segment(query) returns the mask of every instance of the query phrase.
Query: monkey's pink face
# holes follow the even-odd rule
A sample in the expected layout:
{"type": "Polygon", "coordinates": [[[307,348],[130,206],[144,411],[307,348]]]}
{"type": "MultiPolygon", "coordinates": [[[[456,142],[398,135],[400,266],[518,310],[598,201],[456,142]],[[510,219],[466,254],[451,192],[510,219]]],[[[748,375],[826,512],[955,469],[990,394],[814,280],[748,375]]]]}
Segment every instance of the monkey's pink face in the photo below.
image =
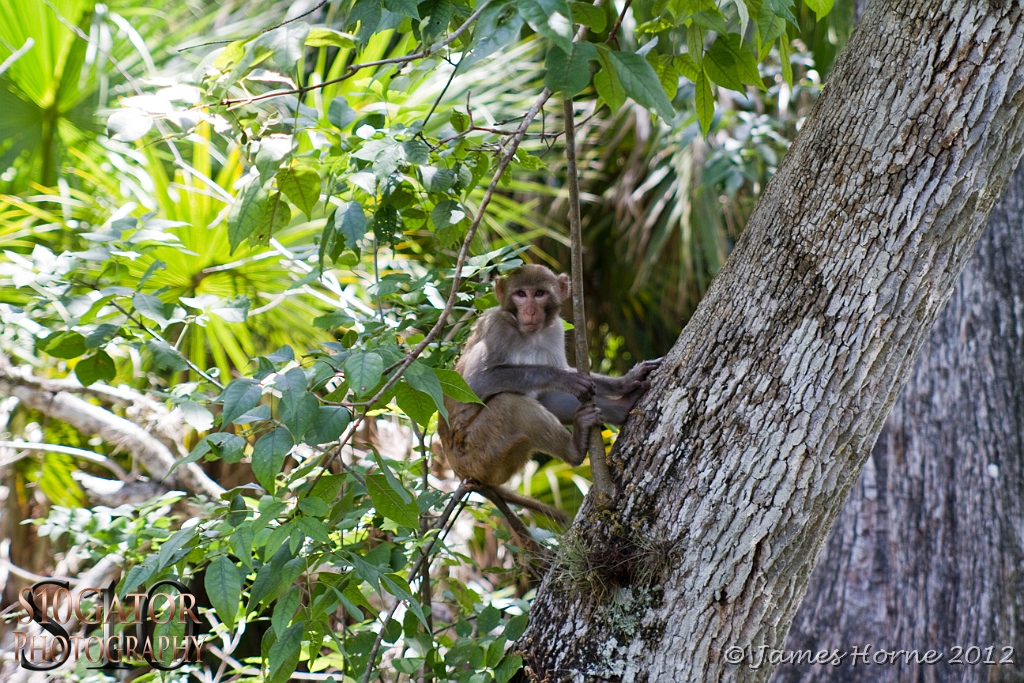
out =
{"type": "Polygon", "coordinates": [[[546,320],[545,306],[551,302],[551,293],[543,288],[526,286],[515,289],[511,293],[512,301],[516,309],[516,315],[520,328],[525,332],[535,333],[544,327],[546,320]]]}

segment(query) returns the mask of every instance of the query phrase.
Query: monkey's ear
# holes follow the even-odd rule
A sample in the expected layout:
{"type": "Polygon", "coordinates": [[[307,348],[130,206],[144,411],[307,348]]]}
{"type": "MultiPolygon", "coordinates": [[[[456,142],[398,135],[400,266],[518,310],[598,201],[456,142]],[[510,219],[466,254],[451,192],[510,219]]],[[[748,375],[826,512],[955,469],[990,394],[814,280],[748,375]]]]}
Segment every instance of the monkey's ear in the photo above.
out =
{"type": "Polygon", "coordinates": [[[558,275],[557,280],[559,288],[559,294],[562,301],[566,300],[569,296],[571,288],[570,285],[570,279],[568,275],[563,273],[563,274],[558,275]]]}
{"type": "Polygon", "coordinates": [[[499,277],[495,279],[494,285],[496,298],[497,298],[500,305],[505,303],[506,291],[507,283],[506,279],[502,277],[499,277]]]}

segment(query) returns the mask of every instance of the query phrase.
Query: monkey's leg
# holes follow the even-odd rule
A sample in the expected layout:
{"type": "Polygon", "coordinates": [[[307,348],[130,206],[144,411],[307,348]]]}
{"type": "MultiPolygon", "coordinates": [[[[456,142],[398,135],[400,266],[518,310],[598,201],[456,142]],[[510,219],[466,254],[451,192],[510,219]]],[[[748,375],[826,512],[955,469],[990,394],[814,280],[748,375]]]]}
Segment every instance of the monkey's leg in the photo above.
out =
{"type": "Polygon", "coordinates": [[[511,530],[520,540],[527,552],[535,556],[547,556],[551,554],[536,542],[529,530],[519,517],[509,507],[501,495],[490,486],[478,485],[475,490],[492,502],[502,514],[511,530]]]}

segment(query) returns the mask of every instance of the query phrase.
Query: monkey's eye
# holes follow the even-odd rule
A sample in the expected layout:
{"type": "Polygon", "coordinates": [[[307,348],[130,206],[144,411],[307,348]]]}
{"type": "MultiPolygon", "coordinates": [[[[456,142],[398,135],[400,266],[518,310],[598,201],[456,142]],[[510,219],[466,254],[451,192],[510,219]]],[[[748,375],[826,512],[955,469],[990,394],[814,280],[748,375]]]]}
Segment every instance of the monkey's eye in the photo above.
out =
{"type": "Polygon", "coordinates": [[[520,297],[525,297],[527,293],[523,290],[518,290],[515,294],[515,296],[520,297]]]}
{"type": "Polygon", "coordinates": [[[548,293],[544,290],[537,290],[535,294],[536,297],[541,298],[545,296],[547,296],[548,293]]]}

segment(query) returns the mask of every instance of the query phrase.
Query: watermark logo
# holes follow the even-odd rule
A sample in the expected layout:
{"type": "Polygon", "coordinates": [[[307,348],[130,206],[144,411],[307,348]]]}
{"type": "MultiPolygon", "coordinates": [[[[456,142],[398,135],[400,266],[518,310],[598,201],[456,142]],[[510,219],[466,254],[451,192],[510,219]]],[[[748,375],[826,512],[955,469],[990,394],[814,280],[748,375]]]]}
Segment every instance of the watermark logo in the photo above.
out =
{"type": "Polygon", "coordinates": [[[78,662],[82,656],[93,665],[89,669],[114,670],[130,668],[129,663],[146,663],[158,670],[170,671],[199,660],[204,637],[196,635],[197,618],[195,596],[179,580],[167,579],[156,582],[144,593],[130,593],[121,601],[115,591],[113,580],[104,588],[86,587],[72,594],[68,581],[52,579],[37,582],[20,593],[19,602],[25,613],[18,621],[19,627],[36,623],[43,633],[20,629],[14,632],[14,659],[24,668],[35,671],[51,671],[70,661],[78,662]],[[84,625],[103,625],[102,636],[70,635],[66,627],[74,621],[84,625]],[[154,625],[177,624],[182,634],[154,636],[154,625]],[[115,624],[134,625],[134,636],[127,628],[115,633],[115,624]],[[90,609],[83,610],[83,601],[88,597],[93,604],[90,609]]]}

